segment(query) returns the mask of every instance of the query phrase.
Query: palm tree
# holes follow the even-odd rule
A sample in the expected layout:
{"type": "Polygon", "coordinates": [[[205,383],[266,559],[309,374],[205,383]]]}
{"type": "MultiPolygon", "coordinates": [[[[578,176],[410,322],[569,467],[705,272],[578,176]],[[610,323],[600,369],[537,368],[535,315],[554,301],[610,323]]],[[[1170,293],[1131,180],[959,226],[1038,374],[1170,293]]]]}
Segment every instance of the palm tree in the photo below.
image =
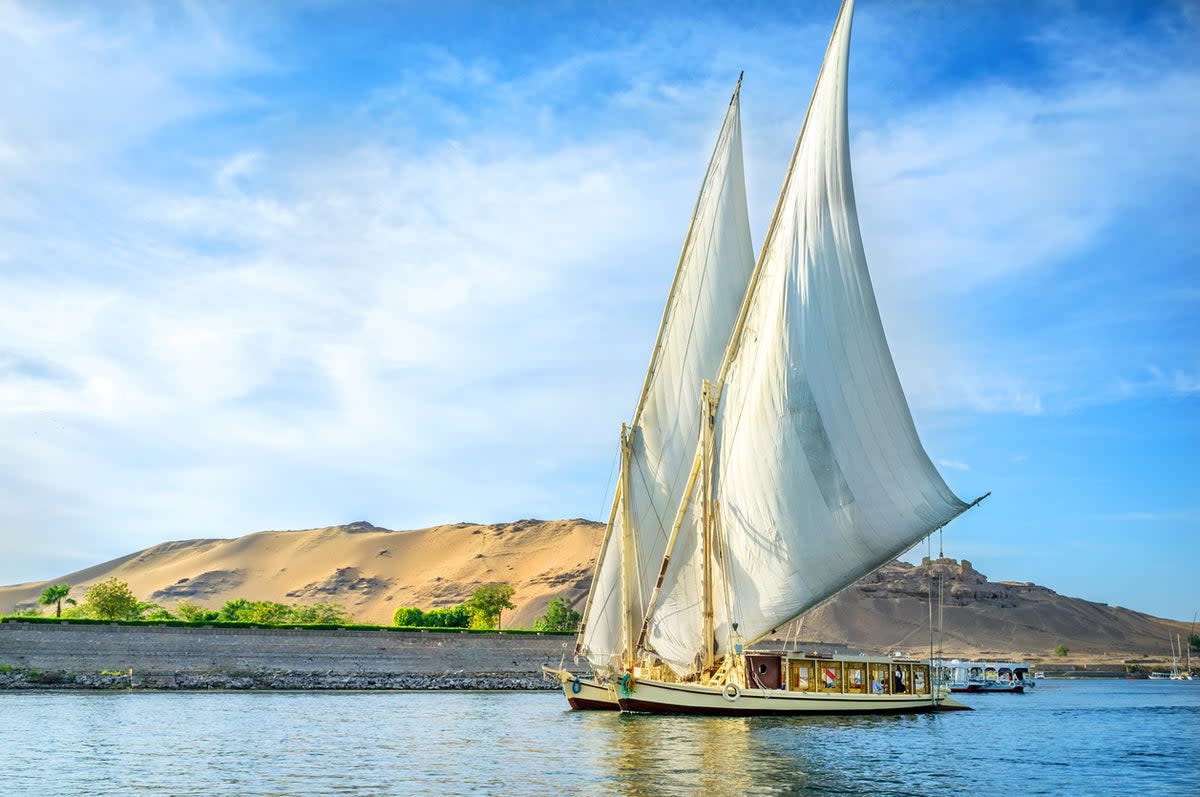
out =
{"type": "Polygon", "coordinates": [[[75,600],[67,597],[70,590],[70,586],[66,584],[60,584],[46,588],[39,599],[39,602],[44,605],[56,604],[56,617],[61,617],[62,607],[63,602],[73,605],[77,604],[75,600]]]}

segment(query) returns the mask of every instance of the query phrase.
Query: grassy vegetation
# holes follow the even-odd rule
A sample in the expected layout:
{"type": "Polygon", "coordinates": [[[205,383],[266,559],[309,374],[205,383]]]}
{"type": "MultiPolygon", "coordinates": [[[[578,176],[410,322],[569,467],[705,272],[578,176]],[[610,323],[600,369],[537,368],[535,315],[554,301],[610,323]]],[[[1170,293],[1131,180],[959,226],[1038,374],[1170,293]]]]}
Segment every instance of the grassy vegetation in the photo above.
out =
{"type": "Polygon", "coordinates": [[[18,615],[1,615],[0,622],[17,622],[39,624],[51,624],[142,626],[160,626],[202,628],[206,627],[221,628],[251,628],[289,630],[293,628],[303,630],[357,630],[366,631],[451,633],[525,635],[574,635],[574,631],[541,631],[533,629],[505,629],[501,630],[452,627],[410,626],[391,626],[353,623],[339,624],[273,624],[214,620],[196,621],[144,619],[132,620],[103,620],[91,618],[64,618],[18,615]]]}
{"type": "MultiPolygon", "coordinates": [[[[251,601],[240,598],[227,601],[220,609],[208,609],[184,600],[170,609],[137,598],[125,582],[111,578],[90,587],[80,603],[64,609],[62,603],[73,604],[66,596],[70,585],[60,585],[43,593],[42,604],[55,607],[55,616],[42,616],[35,608],[23,607],[14,613],[0,616],[0,622],[59,623],[86,625],[253,628],[278,628],[285,629],[534,634],[574,634],[573,628],[564,628],[559,616],[566,603],[559,607],[553,625],[539,620],[536,629],[497,629],[501,610],[511,607],[512,586],[505,584],[491,584],[480,587],[469,601],[459,606],[426,611],[410,608],[398,609],[391,626],[355,623],[346,608],[334,603],[300,604],[283,604],[270,601],[251,601]]],[[[577,622],[578,613],[568,613],[568,622],[577,622]]]]}

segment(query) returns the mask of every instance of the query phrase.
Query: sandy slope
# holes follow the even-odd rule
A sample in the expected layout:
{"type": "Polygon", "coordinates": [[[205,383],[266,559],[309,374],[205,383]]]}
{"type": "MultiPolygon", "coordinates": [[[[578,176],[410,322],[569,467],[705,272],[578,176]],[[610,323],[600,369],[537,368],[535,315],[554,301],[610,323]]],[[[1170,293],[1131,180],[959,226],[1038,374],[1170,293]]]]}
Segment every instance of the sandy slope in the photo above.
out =
{"type": "MultiPolygon", "coordinates": [[[[604,526],[577,519],[553,521],[526,520],[496,525],[459,524],[412,531],[391,531],[363,523],[299,531],[264,531],[233,539],[207,539],[170,542],[48,581],[0,587],[0,613],[34,602],[49,583],[68,583],[78,599],[90,584],[113,575],[128,582],[135,593],[168,607],[184,599],[214,608],[233,598],[300,603],[335,602],[347,607],[360,622],[389,623],[397,606],[437,607],[461,603],[481,583],[500,581],[514,585],[516,609],[503,617],[503,625],[530,626],[552,596],[562,595],[582,609],[604,526]]],[[[893,561],[807,615],[795,635],[800,639],[848,644],[866,649],[929,652],[929,584],[941,574],[945,649],[955,655],[1011,655],[1026,658],[1046,657],[1061,643],[1073,653],[1092,660],[1161,657],[1169,650],[1168,633],[1188,634],[1188,626],[1116,607],[1065,597],[1038,585],[990,582],[967,563],[947,559],[915,566],[893,561]]]]}
{"type": "Polygon", "coordinates": [[[300,603],[335,602],[346,606],[358,621],[387,624],[398,606],[436,607],[462,603],[479,584],[498,581],[514,585],[516,610],[502,617],[502,624],[531,625],[551,598],[560,594],[581,605],[591,576],[592,558],[603,533],[603,525],[581,520],[547,521],[526,520],[490,526],[460,524],[413,531],[389,531],[366,523],[299,531],[264,531],[233,539],[205,539],[163,543],[129,556],[45,582],[0,587],[0,613],[34,601],[48,583],[72,584],[72,595],[80,599],[89,585],[113,575],[129,583],[135,594],[168,607],[182,600],[216,608],[232,598],[300,603]]]}

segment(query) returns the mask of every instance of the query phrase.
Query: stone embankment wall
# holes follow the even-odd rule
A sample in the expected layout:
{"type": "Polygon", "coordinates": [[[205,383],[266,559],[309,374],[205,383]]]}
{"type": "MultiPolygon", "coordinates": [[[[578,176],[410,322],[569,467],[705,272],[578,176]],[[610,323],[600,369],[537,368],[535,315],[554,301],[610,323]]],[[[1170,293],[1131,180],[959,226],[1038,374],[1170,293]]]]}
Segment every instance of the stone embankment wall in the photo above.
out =
{"type": "Polygon", "coordinates": [[[431,632],[171,627],[167,626],[73,625],[32,624],[8,621],[0,624],[0,662],[9,672],[0,674],[0,688],[42,686],[181,688],[383,688],[404,689],[453,688],[552,688],[542,677],[541,666],[563,664],[570,669],[580,670],[573,662],[574,637],[530,634],[478,634],[431,632]]]}

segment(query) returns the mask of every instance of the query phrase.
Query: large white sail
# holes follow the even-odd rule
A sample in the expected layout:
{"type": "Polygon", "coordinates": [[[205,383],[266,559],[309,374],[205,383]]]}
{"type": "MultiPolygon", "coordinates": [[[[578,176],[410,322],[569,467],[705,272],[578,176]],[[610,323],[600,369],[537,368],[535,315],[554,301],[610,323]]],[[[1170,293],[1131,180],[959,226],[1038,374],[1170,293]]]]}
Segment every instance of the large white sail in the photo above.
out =
{"type": "Polygon", "coordinates": [[[721,365],[755,263],[746,202],[738,92],[734,93],[699,195],[641,397],[631,427],[627,467],[598,563],[580,634],[579,650],[596,666],[610,666],[629,659],[650,596],[694,456],[700,410],[697,390],[703,380],[714,378],[721,365]]]}
{"type": "MultiPolygon", "coordinates": [[[[885,340],[861,242],[851,178],[846,107],[846,82],[853,1],[848,0],[839,15],[750,291],[744,322],[731,342],[716,419],[717,450],[715,497],[729,605],[714,595],[718,646],[724,646],[730,623],[737,623],[737,636],[749,642],[768,634],[894,557],[967,508],[947,487],[920,443],[885,340]]],[[[693,634],[701,610],[693,547],[681,540],[659,603],[671,611],[653,613],[648,646],[680,673],[693,672],[701,640],[693,634]]]]}

